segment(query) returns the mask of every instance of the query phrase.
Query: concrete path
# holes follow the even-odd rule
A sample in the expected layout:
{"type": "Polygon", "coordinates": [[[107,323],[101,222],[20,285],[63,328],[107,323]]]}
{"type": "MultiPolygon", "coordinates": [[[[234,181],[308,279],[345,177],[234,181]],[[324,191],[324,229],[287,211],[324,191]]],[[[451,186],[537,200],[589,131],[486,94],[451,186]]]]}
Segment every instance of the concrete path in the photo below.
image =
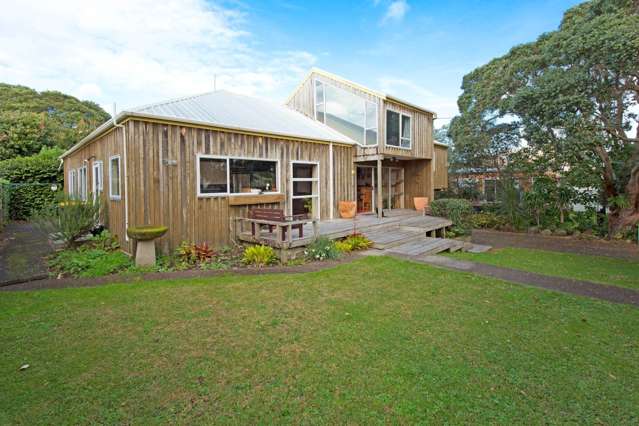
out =
{"type": "Polygon", "coordinates": [[[47,278],[48,272],[44,259],[52,250],[46,235],[32,224],[27,222],[13,222],[6,225],[0,235],[0,286],[47,278]]]}
{"type": "MultiPolygon", "coordinates": [[[[454,259],[443,256],[407,256],[395,255],[398,257],[432,265],[459,271],[463,271],[516,283],[598,299],[621,304],[629,304],[639,307],[639,291],[620,287],[558,277],[550,276],[473,262],[454,259]]],[[[393,255],[391,252],[386,254],[393,255]]]]}

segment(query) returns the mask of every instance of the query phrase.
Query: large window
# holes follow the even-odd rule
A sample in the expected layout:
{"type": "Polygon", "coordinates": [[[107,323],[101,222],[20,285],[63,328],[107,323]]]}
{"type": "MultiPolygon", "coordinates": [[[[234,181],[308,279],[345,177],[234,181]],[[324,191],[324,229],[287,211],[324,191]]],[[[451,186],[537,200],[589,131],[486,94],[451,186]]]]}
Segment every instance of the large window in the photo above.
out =
{"type": "Polygon", "coordinates": [[[92,172],[93,178],[93,184],[92,191],[94,200],[98,198],[102,194],[103,190],[103,165],[102,161],[94,161],[93,166],[92,172]]]}
{"type": "Polygon", "coordinates": [[[198,196],[206,196],[225,195],[229,194],[274,193],[279,191],[278,184],[278,172],[277,161],[235,158],[224,158],[201,155],[198,159],[198,196]]]}
{"type": "Polygon", "coordinates": [[[355,94],[315,79],[315,119],[349,137],[361,145],[377,145],[378,124],[377,104],[369,101],[355,94]]]}
{"type": "Polygon", "coordinates": [[[77,189],[76,170],[71,170],[69,171],[68,184],[68,196],[71,198],[75,198],[77,194],[77,189]]]}
{"type": "Polygon", "coordinates": [[[87,168],[88,167],[84,166],[80,168],[79,167],[78,172],[79,181],[78,184],[79,194],[79,198],[84,201],[88,200],[87,199],[87,168]]]}
{"type": "Polygon", "coordinates": [[[114,156],[109,159],[109,192],[111,200],[120,200],[121,196],[120,161],[120,156],[114,156]]]}
{"type": "Polygon", "coordinates": [[[411,116],[390,110],[387,110],[386,115],[386,145],[391,146],[409,149],[411,148],[411,116]]]}

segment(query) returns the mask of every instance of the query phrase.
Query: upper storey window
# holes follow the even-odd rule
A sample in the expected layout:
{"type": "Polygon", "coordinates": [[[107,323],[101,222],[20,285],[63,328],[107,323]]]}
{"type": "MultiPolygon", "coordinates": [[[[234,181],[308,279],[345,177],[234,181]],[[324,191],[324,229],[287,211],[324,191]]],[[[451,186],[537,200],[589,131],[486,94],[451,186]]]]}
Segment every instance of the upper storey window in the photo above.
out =
{"type": "Polygon", "coordinates": [[[378,132],[378,113],[377,104],[369,101],[355,94],[315,79],[315,119],[349,137],[361,145],[373,146],[377,144],[378,132]]]}
{"type": "Polygon", "coordinates": [[[411,149],[411,117],[407,115],[398,112],[387,110],[386,113],[387,124],[386,129],[386,145],[400,148],[411,149]]]}

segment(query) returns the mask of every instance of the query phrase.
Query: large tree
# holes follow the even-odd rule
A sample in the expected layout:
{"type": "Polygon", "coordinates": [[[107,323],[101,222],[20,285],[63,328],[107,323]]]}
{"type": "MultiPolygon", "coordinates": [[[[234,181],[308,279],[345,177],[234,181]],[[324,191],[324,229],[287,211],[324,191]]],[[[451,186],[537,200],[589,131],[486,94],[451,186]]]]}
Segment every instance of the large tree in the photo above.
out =
{"type": "Polygon", "coordinates": [[[71,96],[55,91],[38,92],[27,87],[11,85],[0,83],[0,160],[21,156],[28,156],[39,152],[42,147],[53,147],[68,148],[110,117],[103,109],[93,102],[87,101],[81,101],[71,96]]]}
{"type": "Polygon", "coordinates": [[[611,229],[639,222],[639,135],[637,114],[639,107],[639,0],[593,0],[567,10],[558,30],[542,35],[534,42],[515,47],[507,54],[488,63],[465,76],[462,85],[463,92],[458,101],[461,114],[452,121],[450,132],[456,147],[475,161],[489,161],[492,156],[505,152],[519,165],[538,173],[551,172],[573,186],[599,188],[603,203],[609,207],[611,229]]]}

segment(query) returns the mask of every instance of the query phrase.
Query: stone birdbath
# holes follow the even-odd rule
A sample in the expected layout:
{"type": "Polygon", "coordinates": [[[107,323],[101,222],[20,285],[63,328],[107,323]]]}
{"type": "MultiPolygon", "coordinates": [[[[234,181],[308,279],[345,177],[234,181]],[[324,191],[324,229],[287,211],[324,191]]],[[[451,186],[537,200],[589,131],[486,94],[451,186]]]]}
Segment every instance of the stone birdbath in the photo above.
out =
{"type": "Polygon", "coordinates": [[[143,225],[141,226],[128,227],[127,231],[127,235],[132,239],[136,240],[137,244],[135,259],[136,266],[153,266],[156,260],[155,253],[155,244],[154,240],[164,235],[169,229],[165,226],[143,225]]]}

